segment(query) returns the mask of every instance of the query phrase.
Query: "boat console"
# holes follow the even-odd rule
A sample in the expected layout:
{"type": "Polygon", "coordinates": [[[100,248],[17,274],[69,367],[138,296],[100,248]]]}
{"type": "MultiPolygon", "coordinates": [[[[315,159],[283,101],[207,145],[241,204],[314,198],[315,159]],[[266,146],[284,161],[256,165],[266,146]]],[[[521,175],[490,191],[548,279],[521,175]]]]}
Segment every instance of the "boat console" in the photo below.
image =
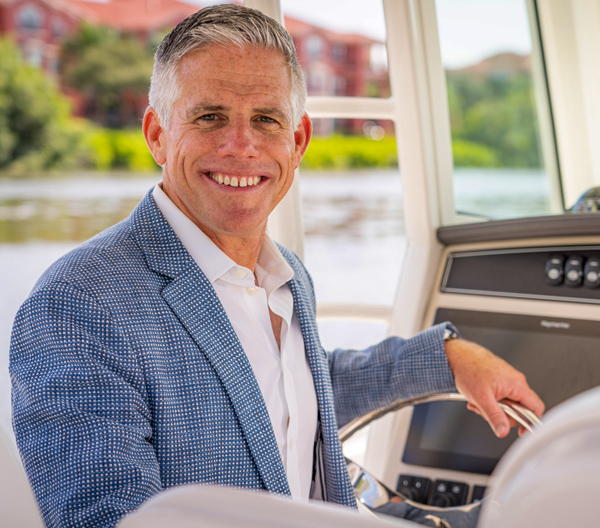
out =
{"type": "MultiPolygon", "coordinates": [[[[438,237],[445,247],[423,326],[452,320],[463,337],[487,347],[525,374],[531,387],[542,397],[548,410],[584,391],[600,385],[600,281],[598,271],[600,263],[600,215],[572,215],[443,228],[438,231],[438,237]]],[[[422,404],[387,417],[371,427],[364,465],[380,476],[385,484],[420,503],[444,507],[467,504],[484,496],[489,477],[500,459],[517,439],[516,428],[505,439],[498,439],[484,420],[467,409],[463,401],[445,401],[422,404]]]]}

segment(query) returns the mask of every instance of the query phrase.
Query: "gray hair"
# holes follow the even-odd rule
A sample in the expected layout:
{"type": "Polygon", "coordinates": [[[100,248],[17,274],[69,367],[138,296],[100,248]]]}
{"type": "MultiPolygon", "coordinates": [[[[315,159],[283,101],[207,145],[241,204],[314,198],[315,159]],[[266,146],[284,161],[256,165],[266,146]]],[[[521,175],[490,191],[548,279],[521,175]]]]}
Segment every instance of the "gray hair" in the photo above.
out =
{"type": "Polygon", "coordinates": [[[187,53],[210,45],[235,45],[241,47],[251,46],[277,50],[281,52],[291,74],[292,90],[292,122],[295,129],[305,111],[306,95],[306,88],[302,71],[297,58],[293,40],[287,31],[276,21],[257,10],[233,4],[223,4],[204,8],[189,16],[177,25],[163,40],[156,52],[149,94],[150,105],[155,109],[163,127],[169,128],[171,120],[173,106],[180,94],[177,78],[178,64],[187,53]]]}

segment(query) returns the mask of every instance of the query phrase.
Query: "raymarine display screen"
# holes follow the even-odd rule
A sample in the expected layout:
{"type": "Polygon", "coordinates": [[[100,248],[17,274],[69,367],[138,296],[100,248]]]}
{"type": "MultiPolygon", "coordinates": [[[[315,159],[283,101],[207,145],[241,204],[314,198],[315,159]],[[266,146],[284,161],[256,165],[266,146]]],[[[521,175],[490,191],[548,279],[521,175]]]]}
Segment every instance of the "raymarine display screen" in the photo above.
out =
{"type": "MultiPolygon", "coordinates": [[[[448,309],[438,309],[434,322],[452,321],[463,336],[488,348],[525,374],[530,385],[542,398],[548,410],[563,401],[587,389],[600,385],[600,322],[448,309]]],[[[402,462],[417,465],[485,474],[490,474],[499,459],[517,437],[516,427],[506,439],[496,439],[489,426],[482,418],[466,409],[466,404],[461,402],[439,402],[417,406],[414,410],[402,462]]]]}

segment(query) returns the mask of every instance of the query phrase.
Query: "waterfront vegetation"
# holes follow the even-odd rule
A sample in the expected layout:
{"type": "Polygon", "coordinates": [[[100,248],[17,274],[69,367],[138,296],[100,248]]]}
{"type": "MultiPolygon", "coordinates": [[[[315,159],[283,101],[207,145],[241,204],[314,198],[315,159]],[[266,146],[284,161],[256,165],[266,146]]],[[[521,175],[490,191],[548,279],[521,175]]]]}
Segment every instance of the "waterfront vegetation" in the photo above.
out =
{"type": "MultiPolygon", "coordinates": [[[[152,55],[138,43],[106,30],[83,25],[80,32],[65,42],[63,48],[64,69],[62,80],[79,93],[94,116],[94,120],[72,117],[69,102],[54,82],[22,59],[16,45],[8,39],[0,40],[0,176],[20,177],[44,172],[125,170],[139,172],[159,170],[145,144],[139,125],[139,116],[131,117],[131,98],[146,96],[152,55]]],[[[448,72],[447,79],[454,160],[456,167],[509,168],[539,168],[541,164],[534,100],[530,76],[524,72],[478,75],[461,72],[448,72]]],[[[395,167],[398,163],[395,138],[389,134],[377,141],[366,137],[335,134],[329,137],[314,137],[301,165],[304,170],[342,170],[395,167]]]]}

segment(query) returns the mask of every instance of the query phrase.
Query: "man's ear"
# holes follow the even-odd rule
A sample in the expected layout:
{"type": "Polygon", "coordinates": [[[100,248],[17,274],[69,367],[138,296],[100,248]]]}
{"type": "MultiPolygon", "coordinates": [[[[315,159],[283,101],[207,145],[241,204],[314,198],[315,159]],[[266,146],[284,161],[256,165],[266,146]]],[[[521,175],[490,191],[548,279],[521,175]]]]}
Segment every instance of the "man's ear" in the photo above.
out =
{"type": "Polygon", "coordinates": [[[302,116],[300,123],[294,133],[296,149],[295,153],[296,157],[295,164],[295,168],[297,168],[310,142],[312,135],[312,123],[307,113],[302,116]]]}
{"type": "Polygon", "coordinates": [[[166,160],[166,147],[165,142],[166,140],[164,132],[157,114],[153,107],[149,106],[145,112],[142,125],[145,141],[157,164],[161,166],[165,164],[166,160]]]}

